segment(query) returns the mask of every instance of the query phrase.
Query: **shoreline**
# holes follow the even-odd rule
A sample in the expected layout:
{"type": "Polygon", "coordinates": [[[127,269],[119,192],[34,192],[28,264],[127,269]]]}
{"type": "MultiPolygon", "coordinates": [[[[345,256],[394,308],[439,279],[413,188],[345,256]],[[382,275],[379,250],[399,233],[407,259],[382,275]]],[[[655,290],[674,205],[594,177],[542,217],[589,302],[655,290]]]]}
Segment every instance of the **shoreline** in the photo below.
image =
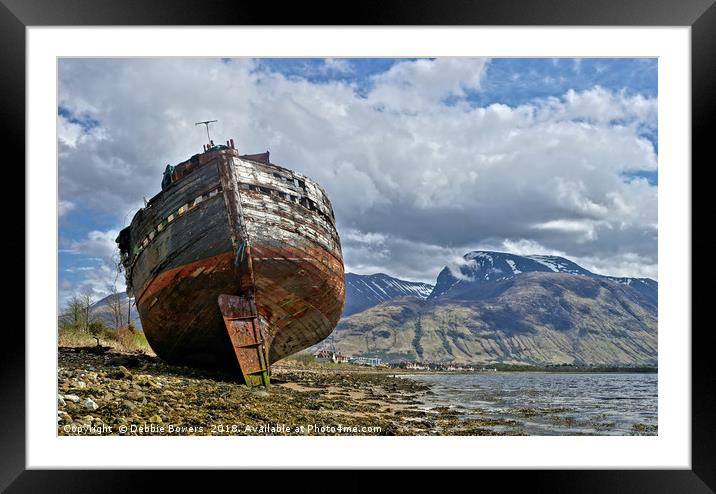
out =
{"type": "MultiPolygon", "coordinates": [[[[460,407],[439,405],[435,401],[434,385],[412,379],[410,375],[438,374],[438,372],[413,372],[403,369],[305,367],[288,362],[280,362],[272,368],[272,384],[269,389],[246,387],[233,376],[217,372],[169,365],[154,356],[126,353],[110,350],[104,353],[88,348],[59,347],[58,352],[58,435],[294,435],[303,436],[326,435],[403,435],[416,436],[467,435],[527,435],[524,420],[477,413],[460,407]]],[[[548,414],[553,410],[525,410],[526,418],[535,413],[548,414]]],[[[451,370],[443,374],[458,374],[451,370]]]]}

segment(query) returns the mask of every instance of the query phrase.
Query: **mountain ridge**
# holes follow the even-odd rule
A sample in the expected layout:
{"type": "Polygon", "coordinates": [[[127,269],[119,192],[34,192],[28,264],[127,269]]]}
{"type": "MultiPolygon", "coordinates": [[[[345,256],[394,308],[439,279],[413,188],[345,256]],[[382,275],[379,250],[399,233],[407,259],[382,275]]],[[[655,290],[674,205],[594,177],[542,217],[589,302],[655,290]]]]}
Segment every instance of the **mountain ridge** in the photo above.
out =
{"type": "Polygon", "coordinates": [[[314,348],[335,348],[342,352],[359,356],[379,357],[386,361],[452,362],[477,364],[500,363],[539,365],[568,364],[572,365],[653,366],[657,364],[657,324],[658,282],[648,279],[597,275],[569,260],[558,256],[524,256],[486,251],[473,251],[463,256],[463,262],[443,268],[430,295],[424,298],[406,296],[389,300],[342,318],[329,341],[324,341],[314,348]]]}
{"type": "Polygon", "coordinates": [[[369,275],[361,275],[349,272],[345,274],[346,300],[342,317],[346,317],[389,300],[405,296],[413,296],[425,299],[432,291],[434,286],[426,283],[406,281],[381,273],[377,273],[369,275]]]}
{"type": "Polygon", "coordinates": [[[470,251],[463,256],[464,263],[452,266],[445,266],[438,275],[435,286],[428,299],[432,299],[446,295],[450,290],[454,293],[460,290],[459,285],[497,281],[510,278],[528,272],[551,272],[571,274],[609,280],[631,286],[654,303],[658,304],[658,283],[650,278],[620,277],[602,275],[591,272],[571,260],[559,256],[543,255],[532,255],[522,256],[514,254],[492,251],[470,251]]]}

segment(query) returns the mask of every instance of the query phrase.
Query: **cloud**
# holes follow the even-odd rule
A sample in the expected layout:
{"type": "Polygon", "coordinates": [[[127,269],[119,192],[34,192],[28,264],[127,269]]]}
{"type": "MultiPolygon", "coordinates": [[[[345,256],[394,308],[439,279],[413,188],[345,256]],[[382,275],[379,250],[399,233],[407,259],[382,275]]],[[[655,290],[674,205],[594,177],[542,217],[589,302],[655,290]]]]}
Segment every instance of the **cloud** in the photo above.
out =
{"type": "Polygon", "coordinates": [[[114,230],[104,231],[92,230],[79,240],[66,241],[70,248],[59,250],[64,253],[74,254],[70,265],[60,272],[59,292],[60,304],[64,304],[72,295],[81,294],[91,294],[96,301],[112,293],[114,289],[124,292],[125,286],[124,275],[119,264],[119,255],[115,241],[118,232],[114,230]]]}
{"type": "Polygon", "coordinates": [[[103,298],[112,293],[114,286],[120,292],[124,290],[124,279],[122,274],[117,272],[116,267],[109,263],[102,263],[92,269],[82,273],[82,277],[67,289],[63,290],[66,294],[71,293],[79,294],[82,293],[90,293],[95,300],[103,298]]]}
{"type": "Polygon", "coordinates": [[[75,209],[76,205],[76,204],[70,201],[64,200],[60,200],[58,203],[58,213],[59,217],[62,217],[74,209],[75,209]]]}
{"type": "Polygon", "coordinates": [[[411,112],[431,107],[450,97],[464,97],[467,91],[475,91],[479,89],[487,62],[485,58],[441,58],[433,60],[423,59],[399,62],[383,73],[373,76],[374,87],[369,96],[369,100],[383,108],[411,112]]]}
{"type": "Polygon", "coordinates": [[[77,267],[71,267],[66,269],[65,271],[68,272],[72,273],[86,271],[91,271],[96,269],[96,266],[81,266],[77,267]]]}
{"type": "Polygon", "coordinates": [[[564,96],[561,102],[557,101],[558,106],[566,118],[573,120],[583,118],[596,122],[605,123],[612,121],[633,122],[637,121],[647,124],[655,124],[657,116],[657,99],[643,97],[641,94],[630,95],[623,91],[616,93],[601,87],[597,86],[591,89],[579,92],[570,89],[564,96]]]}
{"type": "Polygon", "coordinates": [[[335,73],[340,74],[349,74],[355,71],[349,61],[345,59],[326,58],[320,68],[320,72],[327,74],[335,73]]]}
{"type": "MultiPolygon", "coordinates": [[[[466,281],[475,281],[475,278],[466,274],[465,273],[462,268],[469,267],[474,267],[476,263],[474,259],[466,259],[462,256],[454,256],[447,262],[446,266],[450,273],[453,277],[459,280],[466,281]]],[[[470,272],[469,269],[464,271],[470,272]]]]}
{"type": "MultiPolygon", "coordinates": [[[[206,136],[193,123],[207,118],[218,119],[211,132],[217,142],[233,137],[243,152],[270,150],[273,161],[310,175],[324,186],[333,202],[348,268],[359,272],[380,271],[410,279],[428,280],[453,258],[481,245],[539,245],[542,254],[557,251],[573,259],[587,259],[602,270],[654,272],[657,264],[657,187],[644,180],[626,179],[626,174],[657,170],[657,155],[645,132],[656,125],[657,98],[597,87],[532,100],[516,106],[499,103],[476,105],[471,96],[484,90],[490,64],[484,59],[402,60],[369,79],[368,89],[345,79],[315,82],[262,69],[252,60],[237,59],[227,64],[218,59],[64,60],[60,61],[60,101],[69,117],[60,116],[60,199],[115,218],[111,231],[92,231],[74,247],[108,254],[117,231],[143,202],[159,191],[163,169],[200,151],[206,136]],[[90,129],[71,123],[72,115],[82,115],[98,123],[90,129]]],[[[342,65],[340,60],[324,62],[334,70],[342,65]]]]}
{"type": "Polygon", "coordinates": [[[62,115],[58,115],[57,132],[58,130],[58,139],[61,145],[66,148],[75,149],[80,145],[86,142],[93,141],[96,143],[108,139],[104,128],[98,127],[88,127],[76,121],[73,121],[62,115]]]}
{"type": "Polygon", "coordinates": [[[118,230],[100,231],[94,230],[87,233],[86,237],[80,240],[70,241],[70,250],[79,253],[89,256],[95,256],[98,260],[107,261],[111,261],[118,257],[118,248],[115,240],[118,235],[118,230]]]}

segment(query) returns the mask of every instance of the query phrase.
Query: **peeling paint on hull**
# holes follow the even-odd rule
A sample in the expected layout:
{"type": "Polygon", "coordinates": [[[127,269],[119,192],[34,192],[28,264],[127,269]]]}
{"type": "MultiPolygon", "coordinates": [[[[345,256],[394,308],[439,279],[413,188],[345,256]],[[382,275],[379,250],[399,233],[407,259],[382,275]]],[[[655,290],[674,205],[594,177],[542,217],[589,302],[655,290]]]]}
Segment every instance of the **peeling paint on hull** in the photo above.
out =
{"type": "Polygon", "coordinates": [[[340,317],[345,297],[343,264],[340,243],[330,202],[321,188],[305,176],[273,164],[243,157],[231,148],[209,156],[199,155],[204,162],[156,196],[136,214],[130,226],[120,236],[125,235],[123,257],[127,273],[128,288],[135,294],[138,310],[148,341],[157,354],[168,361],[196,366],[239,369],[217,301],[220,294],[241,295],[242,280],[237,269],[237,254],[245,244],[250,247],[255,299],[258,315],[267,332],[268,361],[272,363],[321,341],[333,331],[340,317]],[[222,167],[231,166],[232,183],[221,177],[222,167]],[[227,199],[227,188],[236,193],[238,205],[227,199]]]}

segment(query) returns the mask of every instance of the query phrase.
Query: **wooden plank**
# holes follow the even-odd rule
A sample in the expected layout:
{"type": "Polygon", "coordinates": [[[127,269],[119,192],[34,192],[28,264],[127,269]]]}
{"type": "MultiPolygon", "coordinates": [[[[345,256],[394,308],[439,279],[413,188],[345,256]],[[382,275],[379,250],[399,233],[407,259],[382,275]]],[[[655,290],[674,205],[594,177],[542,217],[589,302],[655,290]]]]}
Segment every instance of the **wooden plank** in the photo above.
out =
{"type": "Polygon", "coordinates": [[[245,382],[250,387],[261,385],[268,386],[270,381],[267,353],[260,321],[253,296],[240,296],[223,294],[218,296],[218,302],[225,324],[231,342],[245,382]]]}

